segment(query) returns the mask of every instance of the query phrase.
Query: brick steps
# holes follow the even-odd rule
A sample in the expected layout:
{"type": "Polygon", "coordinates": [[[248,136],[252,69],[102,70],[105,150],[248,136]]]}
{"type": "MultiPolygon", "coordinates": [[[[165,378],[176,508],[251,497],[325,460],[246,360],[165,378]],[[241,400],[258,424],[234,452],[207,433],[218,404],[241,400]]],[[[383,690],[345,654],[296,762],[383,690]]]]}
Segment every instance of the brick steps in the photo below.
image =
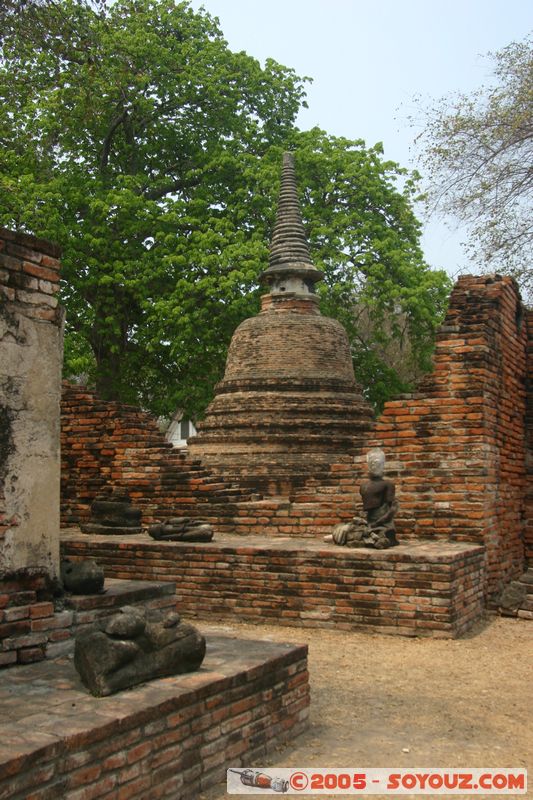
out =
{"type": "Polygon", "coordinates": [[[511,582],[504,590],[500,600],[499,611],[502,616],[509,616],[527,619],[533,619],[533,567],[529,567],[517,580],[511,582]]]}

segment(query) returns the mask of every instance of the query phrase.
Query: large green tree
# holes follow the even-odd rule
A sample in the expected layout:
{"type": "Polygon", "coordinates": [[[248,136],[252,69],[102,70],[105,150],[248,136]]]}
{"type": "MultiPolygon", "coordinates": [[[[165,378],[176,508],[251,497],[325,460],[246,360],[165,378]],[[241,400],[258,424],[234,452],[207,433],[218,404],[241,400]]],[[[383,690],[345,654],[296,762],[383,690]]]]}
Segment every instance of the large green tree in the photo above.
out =
{"type": "Polygon", "coordinates": [[[417,186],[403,170],[383,159],[379,149],[332,137],[319,130],[299,132],[293,123],[304,98],[304,79],[270,59],[262,66],[247,54],[230,52],[214,18],[171,0],[127,0],[89,5],[78,0],[29,2],[5,18],[0,56],[0,223],[55,240],[63,247],[62,299],[67,309],[66,373],[88,372],[102,395],[138,402],[162,414],[181,404],[190,414],[200,414],[222,372],[228,342],[237,323],[257,310],[258,274],[266,267],[268,241],[274,215],[282,149],[295,148],[303,195],[302,202],[317,265],[325,269],[324,302],[326,312],[339,317],[349,328],[358,372],[370,398],[377,403],[403,384],[402,377],[387,361],[387,343],[405,337],[414,372],[426,366],[434,328],[445,302],[447,283],[443,274],[429,271],[419,248],[419,226],[411,208],[417,186]]]}
{"type": "Polygon", "coordinates": [[[533,252],[533,40],[531,36],[521,42],[515,42],[490,55],[493,69],[492,80],[471,94],[456,94],[444,98],[425,112],[425,128],[419,138],[424,147],[423,163],[431,181],[430,205],[445,214],[450,213],[471,226],[472,233],[470,247],[472,254],[485,270],[496,269],[515,276],[528,298],[533,300],[533,271],[531,267],[533,252]]]}

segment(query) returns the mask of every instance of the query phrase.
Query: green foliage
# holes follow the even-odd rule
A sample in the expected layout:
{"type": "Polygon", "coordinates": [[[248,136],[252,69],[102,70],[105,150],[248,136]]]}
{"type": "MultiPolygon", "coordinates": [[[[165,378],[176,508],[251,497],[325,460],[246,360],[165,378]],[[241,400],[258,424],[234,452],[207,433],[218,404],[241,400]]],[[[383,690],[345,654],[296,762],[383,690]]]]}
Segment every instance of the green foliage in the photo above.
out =
{"type": "Polygon", "coordinates": [[[371,402],[379,409],[390,396],[404,390],[425,371],[430,369],[435,329],[445,313],[450,285],[445,272],[429,270],[419,245],[420,225],[411,207],[417,196],[417,179],[393,162],[383,160],[381,144],[366,150],[364,143],[328,136],[320,130],[314,130],[296,135],[297,165],[303,192],[303,211],[316,265],[324,271],[325,280],[321,288],[323,312],[338,319],[346,328],[351,342],[356,374],[371,402]]]}
{"type": "Polygon", "coordinates": [[[516,42],[491,55],[494,68],[493,82],[468,95],[460,94],[443,99],[426,113],[426,127],[420,138],[425,147],[424,163],[433,181],[429,201],[438,210],[451,214],[472,225],[471,252],[484,269],[491,268],[515,276],[524,293],[533,299],[533,273],[531,269],[533,238],[532,206],[533,192],[533,41],[530,36],[522,42],[516,42]]]}
{"type": "Polygon", "coordinates": [[[364,144],[328,136],[320,130],[299,132],[293,123],[304,98],[304,80],[270,59],[264,67],[244,53],[231,53],[212,17],[170,0],[121,0],[114,4],[43,0],[7,17],[0,55],[0,223],[51,239],[62,245],[62,301],[67,308],[66,375],[93,375],[101,395],[141,403],[156,413],[168,413],[180,405],[190,417],[202,413],[223,370],[228,343],[237,324],[258,309],[258,274],[267,266],[268,242],[275,212],[282,150],[295,149],[304,211],[316,264],[325,270],[323,311],[339,318],[349,329],[359,377],[376,405],[427,364],[434,328],[442,312],[447,290],[446,276],[428,270],[419,248],[419,227],[410,205],[416,197],[416,182],[395,164],[382,161],[379,148],[365,149],[364,144]],[[394,363],[387,364],[387,347],[400,334],[410,343],[404,354],[412,367],[400,374],[394,363]]]}

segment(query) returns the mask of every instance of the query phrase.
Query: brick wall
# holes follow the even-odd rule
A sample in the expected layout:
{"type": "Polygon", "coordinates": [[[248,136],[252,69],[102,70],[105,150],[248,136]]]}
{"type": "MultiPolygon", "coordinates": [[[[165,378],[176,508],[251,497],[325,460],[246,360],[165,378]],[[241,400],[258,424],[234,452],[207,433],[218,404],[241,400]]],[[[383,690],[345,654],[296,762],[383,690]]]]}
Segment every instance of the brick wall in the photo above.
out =
{"type": "MultiPolygon", "coordinates": [[[[349,519],[359,501],[358,487],[364,474],[364,455],[371,446],[381,445],[387,454],[389,475],[395,479],[400,503],[398,529],[401,540],[463,541],[486,544],[489,563],[489,593],[495,593],[522,569],[524,556],[523,537],[527,519],[527,538],[531,549],[533,490],[526,480],[526,353],[528,345],[526,329],[533,331],[532,316],[524,317],[516,286],[511,278],[466,276],[459,280],[452,295],[449,310],[437,339],[433,373],[422,380],[416,392],[387,403],[372,433],[362,434],[360,455],[354,464],[347,450],[325,461],[321,452],[302,461],[301,453],[240,454],[238,467],[210,460],[209,469],[183,452],[172,451],[147,415],[130,408],[101,403],[83,389],[65,388],[63,412],[63,521],[70,524],[86,518],[91,499],[106,484],[126,486],[144,511],[143,521],[178,512],[207,517],[219,533],[320,537],[339,521],[349,519]]],[[[533,435],[532,389],[528,396],[529,443],[533,435]]],[[[529,388],[533,386],[531,333],[529,343],[529,388]]],[[[533,475],[533,447],[530,443],[529,474],[533,475]]]]}
{"type": "Polygon", "coordinates": [[[42,628],[53,624],[54,607],[49,589],[49,581],[46,573],[30,575],[24,572],[5,575],[0,584],[0,667],[29,663],[45,659],[48,637],[42,628]]]}
{"type": "Polygon", "coordinates": [[[421,538],[484,543],[487,547],[489,593],[494,593],[523,569],[523,541],[526,481],[525,468],[525,420],[526,328],[517,288],[512,279],[495,276],[467,276],[459,279],[452,294],[448,313],[437,337],[433,372],[420,382],[418,392],[387,403],[369,444],[383,446],[389,461],[389,473],[397,482],[400,506],[398,529],[401,538],[421,538]]]}
{"type": "MultiPolygon", "coordinates": [[[[119,800],[154,800],[172,798],[195,800],[209,787],[226,780],[226,768],[260,763],[268,753],[292,740],[306,728],[309,703],[307,647],[258,642],[240,642],[239,654],[235,652],[235,640],[215,635],[209,637],[209,651],[201,671],[136,686],[135,690],[104,698],[91,698],[72,676],[72,664],[54,664],[54,671],[41,669],[38,675],[41,692],[38,708],[30,710],[31,717],[2,720],[3,739],[0,743],[0,796],[5,800],[57,800],[92,800],[96,798],[119,800]]],[[[25,695],[28,672],[13,669],[10,674],[12,696],[25,695]]]]}
{"type": "Polygon", "coordinates": [[[135,543],[122,538],[119,546],[104,536],[90,537],[65,531],[61,544],[65,555],[75,560],[94,557],[110,577],[176,581],[178,608],[189,616],[197,614],[206,619],[225,617],[263,624],[269,622],[294,626],[373,630],[388,634],[447,637],[459,636],[481,616],[484,602],[484,548],[458,543],[443,544],[437,548],[432,544],[415,544],[390,551],[354,550],[311,542],[299,547],[294,540],[276,542],[268,537],[252,537],[243,543],[241,537],[224,537],[210,544],[198,544],[173,542],[157,543],[136,537],[135,543]]]}
{"type": "Polygon", "coordinates": [[[17,303],[22,313],[31,318],[59,324],[60,320],[60,312],[56,295],[59,287],[60,249],[55,245],[45,240],[0,228],[0,295],[10,303],[17,303]]]}
{"type": "Polygon", "coordinates": [[[527,350],[526,403],[526,467],[527,483],[525,497],[525,531],[524,538],[526,559],[528,559],[529,566],[533,566],[533,310],[528,310],[525,319],[528,335],[527,350]]]}
{"type": "Polygon", "coordinates": [[[166,441],[155,420],[148,414],[134,407],[114,402],[101,401],[92,393],[83,388],[65,383],[63,387],[61,444],[62,448],[61,497],[61,516],[63,525],[75,524],[89,519],[91,501],[103,491],[115,488],[127,488],[133,504],[142,508],[144,524],[171,516],[219,516],[223,518],[232,513],[231,501],[243,494],[237,489],[229,490],[197,462],[187,458],[185,454],[166,441]]]}
{"type": "Polygon", "coordinates": [[[27,664],[53,657],[72,648],[76,634],[89,625],[115,612],[123,605],[138,605],[144,608],[171,610],[176,609],[175,586],[171,583],[145,585],[138,582],[125,582],[106,579],[106,593],[89,596],[67,596],[62,600],[61,609],[56,611],[47,574],[32,574],[22,573],[5,577],[0,587],[0,668],[21,664],[27,664]]]}
{"type": "Polygon", "coordinates": [[[62,456],[61,516],[63,525],[74,525],[89,519],[91,501],[101,492],[113,488],[126,488],[134,504],[142,508],[142,524],[172,516],[188,515],[208,519],[217,533],[238,531],[245,535],[262,533],[266,524],[272,535],[294,534],[310,537],[326,534],[334,523],[351,518],[356,497],[351,456],[339,457],[336,464],[309,464],[308,476],[301,468],[296,478],[285,458],[280,460],[277,473],[273,474],[272,464],[258,463],[255,458],[242,464],[242,473],[238,477],[232,470],[208,468],[166,442],[154,419],[148,414],[128,405],[100,400],[84,388],[65,383],[63,387],[61,444],[62,456]],[[257,494],[261,488],[266,495],[257,494]]]}

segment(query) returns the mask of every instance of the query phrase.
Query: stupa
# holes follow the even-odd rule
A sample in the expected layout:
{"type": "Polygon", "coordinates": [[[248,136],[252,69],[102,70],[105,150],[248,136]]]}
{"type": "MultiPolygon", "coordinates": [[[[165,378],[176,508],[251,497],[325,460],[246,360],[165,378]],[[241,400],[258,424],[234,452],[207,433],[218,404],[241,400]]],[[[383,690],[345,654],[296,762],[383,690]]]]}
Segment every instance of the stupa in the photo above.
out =
{"type": "Polygon", "coordinates": [[[252,476],[260,471],[295,477],[303,473],[309,475],[342,456],[358,452],[372,423],[372,411],[356,383],[347,333],[338,321],[321,315],[315,284],[323,278],[323,273],[313,265],[299,207],[293,154],[284,153],[277,215],[270,248],[269,266],[261,275],[261,282],[269,288],[262,300],[260,313],[240,324],[231,341],[223,380],[217,384],[215,397],[207,409],[205,419],[197,425],[198,435],[188,440],[190,454],[210,466],[223,468],[224,472],[252,476]]]}

